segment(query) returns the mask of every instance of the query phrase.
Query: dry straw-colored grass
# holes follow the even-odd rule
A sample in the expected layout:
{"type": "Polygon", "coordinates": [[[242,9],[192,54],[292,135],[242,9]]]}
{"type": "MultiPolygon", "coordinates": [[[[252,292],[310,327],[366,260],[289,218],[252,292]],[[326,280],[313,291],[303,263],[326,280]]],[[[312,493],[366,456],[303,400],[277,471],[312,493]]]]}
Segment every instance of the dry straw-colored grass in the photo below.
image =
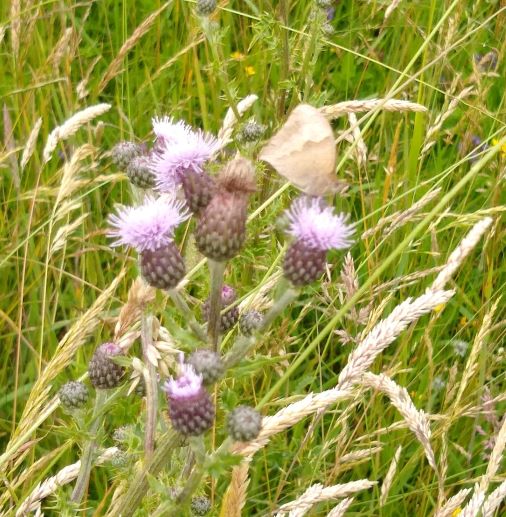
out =
{"type": "Polygon", "coordinates": [[[249,469],[249,462],[245,460],[242,464],[232,470],[232,476],[222,501],[220,517],[241,517],[242,510],[246,502],[247,490],[249,483],[249,479],[248,475],[249,469]]]}
{"type": "Polygon", "coordinates": [[[56,127],[49,135],[43,151],[43,157],[44,163],[49,162],[54,151],[59,143],[71,137],[82,127],[97,117],[102,115],[108,111],[111,107],[110,104],[103,103],[88,107],[74,114],[61,125],[56,127]]]}
{"type": "Polygon", "coordinates": [[[354,499],[355,498],[345,498],[330,511],[327,515],[327,517],[342,517],[348,509],[349,507],[352,503],[354,499]]]}
{"type": "Polygon", "coordinates": [[[366,490],[376,485],[376,482],[364,479],[327,487],[320,484],[316,484],[309,487],[300,497],[293,501],[282,505],[278,510],[276,517],[282,517],[288,513],[290,517],[301,517],[307,513],[312,507],[320,502],[346,497],[359,491],[366,490]]]}
{"type": "Polygon", "coordinates": [[[320,112],[329,119],[334,119],[352,113],[360,113],[373,111],[379,109],[390,112],[426,112],[427,108],[420,104],[408,101],[393,99],[370,99],[368,100],[359,100],[345,101],[332,105],[324,106],[320,108],[320,112]]]}
{"type": "MultiPolygon", "coordinates": [[[[16,517],[20,517],[28,515],[32,511],[33,511],[40,505],[40,501],[55,493],[59,488],[73,481],[77,476],[80,468],[81,460],[78,461],[61,469],[56,475],[49,478],[40,483],[35,487],[27,498],[21,503],[16,512],[16,517]]],[[[110,447],[102,452],[96,461],[97,466],[103,464],[109,461],[119,450],[117,447],[110,447]]]]}
{"type": "Polygon", "coordinates": [[[398,464],[402,450],[402,446],[399,446],[396,451],[392,460],[389,466],[389,468],[381,486],[380,499],[379,503],[380,507],[384,506],[387,500],[397,469],[398,464]]]}
{"type": "Polygon", "coordinates": [[[384,16],[384,21],[386,21],[401,2],[401,0],[392,0],[392,1],[388,6],[385,11],[384,16]]]}
{"type": "Polygon", "coordinates": [[[471,491],[468,487],[467,489],[463,489],[453,496],[445,503],[443,507],[438,510],[434,515],[434,517],[451,517],[458,508],[460,508],[463,503],[471,491]]]}
{"type": "Polygon", "coordinates": [[[372,373],[366,373],[362,378],[363,385],[374,389],[380,391],[388,396],[393,406],[400,412],[407,424],[409,429],[413,432],[423,448],[429,464],[439,476],[439,472],[436,463],[434,452],[430,443],[431,435],[431,431],[428,418],[422,410],[417,410],[412,401],[406,389],[396,383],[386,375],[382,374],[377,375],[372,373]]]}
{"type": "Polygon", "coordinates": [[[461,101],[474,94],[474,86],[465,88],[456,96],[450,101],[446,110],[438,115],[431,126],[429,128],[426,135],[424,145],[421,151],[422,156],[426,154],[432,147],[435,143],[435,136],[441,129],[445,121],[454,113],[461,101]]]}
{"type": "Polygon", "coordinates": [[[24,170],[35,150],[36,145],[38,136],[42,125],[42,119],[40,116],[35,123],[31,131],[24,148],[22,155],[20,164],[21,170],[24,170]]]}
{"type": "Polygon", "coordinates": [[[354,157],[359,167],[364,166],[367,162],[368,150],[366,145],[363,139],[361,130],[360,129],[357,118],[355,113],[351,112],[352,113],[348,113],[348,118],[350,126],[351,133],[352,143],[354,143],[353,150],[354,157]]]}

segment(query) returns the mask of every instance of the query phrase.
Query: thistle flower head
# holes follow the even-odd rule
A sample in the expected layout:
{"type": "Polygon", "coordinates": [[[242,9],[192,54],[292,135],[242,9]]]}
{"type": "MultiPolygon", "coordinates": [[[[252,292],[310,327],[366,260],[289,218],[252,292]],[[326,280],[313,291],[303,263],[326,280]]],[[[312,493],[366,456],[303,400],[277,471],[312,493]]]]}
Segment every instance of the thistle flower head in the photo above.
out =
{"type": "Polygon", "coordinates": [[[157,141],[161,141],[161,143],[170,144],[174,144],[182,140],[186,139],[191,131],[190,127],[182,121],[174,122],[173,118],[166,116],[161,117],[154,117],[152,120],[153,131],[155,134],[157,141]]]}
{"type": "Polygon", "coordinates": [[[286,212],[289,222],[289,226],[287,232],[294,237],[297,241],[301,241],[309,248],[325,251],[332,249],[343,249],[349,247],[352,242],[350,238],[354,230],[353,225],[347,224],[347,216],[344,214],[334,214],[332,208],[326,205],[322,198],[313,198],[303,197],[295,200],[290,209],[286,212]]]}
{"type": "Polygon", "coordinates": [[[161,140],[157,153],[153,155],[152,168],[155,175],[158,189],[163,192],[169,192],[173,191],[187,170],[202,173],[204,163],[209,160],[219,147],[218,140],[200,130],[194,130],[182,122],[175,123],[170,119],[166,117],[162,119],[154,119],[153,124],[155,133],[161,140]]]}
{"type": "Polygon", "coordinates": [[[180,369],[179,376],[175,379],[171,377],[163,386],[163,390],[167,393],[170,398],[177,399],[182,399],[191,398],[198,394],[202,389],[202,376],[196,373],[194,367],[189,364],[181,364],[180,369]]]}
{"type": "Polygon", "coordinates": [[[189,213],[183,201],[177,200],[173,197],[165,197],[155,198],[151,196],[146,196],[144,203],[136,207],[121,207],[116,214],[109,216],[109,222],[112,228],[108,235],[117,239],[112,244],[113,246],[124,245],[131,246],[139,252],[147,250],[154,251],[172,242],[174,231],[177,226],[189,217],[189,213]]]}

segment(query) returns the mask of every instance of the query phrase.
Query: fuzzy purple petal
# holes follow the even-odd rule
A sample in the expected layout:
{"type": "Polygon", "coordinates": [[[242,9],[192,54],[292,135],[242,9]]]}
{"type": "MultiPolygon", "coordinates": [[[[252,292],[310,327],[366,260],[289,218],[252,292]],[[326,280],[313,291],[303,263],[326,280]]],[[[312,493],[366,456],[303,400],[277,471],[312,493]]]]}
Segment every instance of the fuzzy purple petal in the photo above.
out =
{"type": "Polygon", "coordinates": [[[218,140],[212,136],[201,131],[195,131],[189,130],[184,137],[172,142],[164,141],[162,145],[152,159],[151,167],[156,179],[158,189],[163,192],[172,192],[179,182],[181,175],[190,170],[199,173],[203,172],[203,166],[217,151],[219,147],[218,140]]]}
{"type": "Polygon", "coordinates": [[[182,364],[180,367],[180,375],[175,379],[171,377],[168,381],[165,382],[163,389],[171,398],[179,399],[192,397],[200,392],[202,388],[202,376],[196,373],[192,365],[186,364],[182,364]]]}
{"type": "Polygon", "coordinates": [[[109,236],[117,239],[112,244],[113,246],[126,245],[134,248],[139,252],[147,250],[154,251],[172,242],[175,228],[190,216],[184,202],[177,200],[173,197],[165,197],[155,198],[147,196],[143,204],[136,207],[120,207],[117,213],[110,216],[109,221],[111,228],[109,236]]]}
{"type": "Polygon", "coordinates": [[[351,237],[354,231],[353,225],[347,223],[348,216],[344,214],[334,214],[333,209],[326,205],[322,198],[309,198],[303,197],[295,200],[290,209],[286,212],[289,222],[289,226],[287,232],[298,240],[304,242],[308,247],[321,250],[340,249],[348,248],[352,242],[351,237]]]}

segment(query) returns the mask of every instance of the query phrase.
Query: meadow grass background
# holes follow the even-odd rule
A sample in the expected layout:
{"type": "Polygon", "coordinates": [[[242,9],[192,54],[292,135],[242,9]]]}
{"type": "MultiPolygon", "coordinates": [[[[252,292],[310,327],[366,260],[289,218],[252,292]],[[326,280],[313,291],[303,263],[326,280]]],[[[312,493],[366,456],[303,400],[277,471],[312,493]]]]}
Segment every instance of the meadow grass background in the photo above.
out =
{"type": "MultiPolygon", "coordinates": [[[[367,308],[385,315],[409,296],[420,295],[436,275],[408,276],[442,265],[474,222],[487,215],[493,217],[493,226],[455,275],[456,294],[445,307],[408,329],[376,362],[373,370],[395,372],[395,381],[407,388],[416,406],[433,415],[433,447],[439,462],[447,457],[446,495],[471,486],[487,469],[490,442],[498,432],[504,409],[505,274],[504,183],[505,152],[497,153],[444,208],[432,214],[429,228],[408,244],[402,242],[412,229],[469,170],[472,134],[487,142],[504,135],[506,3],[499,1],[402,1],[385,21],[386,1],[336,1],[332,35],[324,34],[313,2],[221,2],[212,20],[218,24],[218,44],[212,49],[190,2],[2,1],[0,7],[0,97],[3,110],[0,155],[1,204],[0,217],[0,450],[27,427],[21,416],[31,393],[46,404],[64,381],[82,376],[96,345],[112,336],[115,318],[137,273],[135,257],[108,247],[105,219],[115,204],[131,200],[127,179],[112,166],[106,152],[120,139],[150,140],[151,116],[165,113],[216,133],[230,104],[253,92],[260,97],[249,112],[272,133],[300,100],[318,106],[347,100],[386,97],[397,87],[394,97],[426,105],[427,113],[376,113],[361,124],[369,158],[360,166],[346,141],[338,146],[338,175],[351,185],[346,196],[335,198],[335,206],[359,222],[352,254],[361,284],[401,245],[402,253],[361,298],[355,309],[367,308]],[[121,272],[125,274],[96,318],[75,340],[75,353],[47,376],[47,395],[36,384],[49,361],[59,355],[58,342],[121,272]],[[60,144],[46,164],[42,155],[49,133],[80,109],[106,102],[113,107],[60,144]],[[448,413],[474,339],[495,301],[498,305],[486,334],[479,344],[478,368],[465,391],[459,408],[468,415],[448,413]],[[436,187],[442,189],[433,201],[386,237],[381,228],[363,240],[360,235],[388,215],[404,211],[436,187]],[[452,111],[433,136],[434,146],[422,156],[428,130],[449,107],[452,111]],[[478,67],[476,55],[496,50],[497,67],[478,67]],[[443,418],[450,417],[446,452],[442,446],[443,418]],[[82,161],[72,162],[73,153],[87,143],[82,161]],[[462,356],[455,352],[458,340],[469,344],[462,356]],[[483,396],[497,399],[492,411],[483,402],[483,396]],[[473,89],[450,105],[468,86],[473,89]],[[124,52],[119,49],[134,35],[124,52]]],[[[349,515],[431,515],[438,499],[437,480],[413,434],[405,428],[388,428],[402,419],[384,396],[370,392],[359,400],[332,408],[321,420],[309,417],[275,438],[253,460],[244,515],[266,515],[281,504],[299,497],[311,483],[335,484],[361,478],[382,481],[399,444],[404,447],[386,504],[379,508],[380,486],[358,494],[349,515]],[[375,447],[364,459],[340,464],[342,455],[375,447]]],[[[295,368],[291,367],[342,305],[341,254],[334,253],[328,276],[307,289],[277,322],[254,356],[230,372],[220,389],[220,414],[237,403],[262,404],[263,414],[271,414],[299,396],[332,387],[353,346],[333,332],[295,368]]],[[[78,459],[78,434],[68,415],[56,408],[1,469],[1,508],[8,516],[38,482],[78,459]]],[[[284,239],[276,220],[297,192],[292,188],[278,192],[284,181],[262,168],[251,209],[272,197],[265,209],[251,221],[247,249],[228,266],[226,278],[243,296],[257,286],[278,256],[284,239]]],[[[92,472],[88,515],[103,515],[121,475],[109,466],[92,472]]],[[[121,424],[143,418],[139,399],[120,400],[105,422],[108,434],[121,424]]],[[[188,288],[196,303],[209,292],[205,266],[195,273],[188,288]]],[[[216,516],[230,476],[225,474],[205,489],[214,496],[216,516]]],[[[334,329],[356,337],[365,324],[349,316],[334,329]]],[[[64,506],[65,488],[46,502],[46,515],[58,514],[64,506]]],[[[187,261],[194,266],[200,258],[187,243],[187,261]]],[[[253,156],[260,146],[245,149],[241,143],[230,146],[253,156]]],[[[331,505],[316,505],[313,515],[326,515],[331,505]]],[[[349,127],[345,116],[334,123],[336,132],[349,127]]],[[[504,469],[493,480],[505,481],[504,469]]]]}

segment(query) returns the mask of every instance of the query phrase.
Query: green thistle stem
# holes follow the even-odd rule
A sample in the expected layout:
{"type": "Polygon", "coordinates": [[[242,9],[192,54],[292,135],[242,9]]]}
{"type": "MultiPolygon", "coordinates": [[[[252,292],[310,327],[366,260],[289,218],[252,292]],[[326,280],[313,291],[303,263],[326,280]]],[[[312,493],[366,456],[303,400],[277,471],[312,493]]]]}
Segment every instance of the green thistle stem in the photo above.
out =
{"type": "Polygon", "coordinates": [[[71,501],[75,503],[80,503],[88,488],[93,457],[93,454],[96,447],[96,435],[100,426],[101,420],[100,415],[106,399],[106,392],[103,390],[97,390],[96,395],[91,424],[89,430],[91,437],[84,446],[83,453],[81,457],[81,463],[78,475],[71,498],[71,501]]]}
{"type": "Polygon", "coordinates": [[[223,279],[226,263],[224,262],[219,262],[209,259],[208,263],[211,279],[211,291],[209,299],[208,335],[209,340],[216,352],[218,350],[218,346],[221,312],[221,295],[223,283],[223,279]]]}
{"type": "Polygon", "coordinates": [[[149,358],[149,349],[152,345],[153,339],[152,333],[153,321],[153,314],[143,314],[141,321],[141,338],[144,361],[146,366],[144,369],[144,377],[146,389],[146,415],[145,436],[144,445],[145,459],[148,460],[151,456],[154,450],[156,428],[157,420],[158,398],[158,390],[156,366],[152,364],[149,358]]]}

